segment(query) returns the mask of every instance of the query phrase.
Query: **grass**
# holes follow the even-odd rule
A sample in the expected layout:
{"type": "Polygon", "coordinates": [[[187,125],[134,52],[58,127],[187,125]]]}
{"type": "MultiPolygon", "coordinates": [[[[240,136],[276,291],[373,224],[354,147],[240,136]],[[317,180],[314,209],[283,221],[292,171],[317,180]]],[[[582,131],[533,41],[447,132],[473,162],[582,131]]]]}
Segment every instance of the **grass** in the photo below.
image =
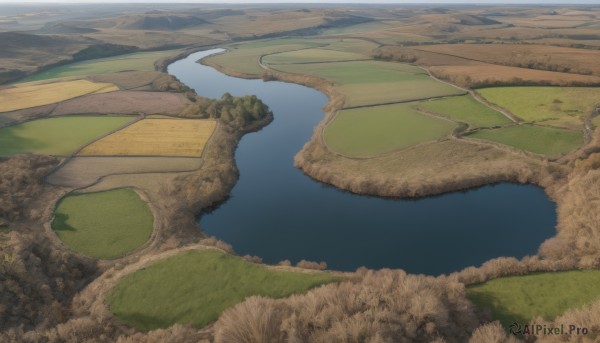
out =
{"type": "Polygon", "coordinates": [[[340,111],[324,131],[324,138],[327,145],[333,151],[347,156],[358,157],[365,157],[385,153],[404,148],[420,143],[439,139],[448,135],[456,125],[451,122],[423,115],[416,111],[411,103],[346,110],[340,111]]]}
{"type": "Polygon", "coordinates": [[[567,310],[577,308],[591,302],[600,297],[600,271],[596,270],[575,271],[534,274],[530,275],[499,278],[477,285],[468,287],[467,291],[470,299],[478,306],[491,309],[494,318],[500,320],[506,327],[514,321],[523,324],[538,316],[551,320],[562,314],[567,310]]]}
{"type": "Polygon", "coordinates": [[[145,119],[101,139],[81,150],[80,155],[115,155],[160,156],[199,157],[217,125],[215,120],[175,119],[145,119]]]}
{"type": "Polygon", "coordinates": [[[266,56],[262,59],[264,63],[275,64],[300,63],[323,62],[343,61],[364,59],[368,57],[358,53],[339,51],[320,48],[313,48],[311,49],[307,49],[285,52],[266,56]]]}
{"type": "Polygon", "coordinates": [[[524,124],[500,129],[488,130],[480,130],[470,135],[471,137],[493,141],[535,153],[555,157],[566,154],[578,148],[583,142],[583,136],[582,132],[524,124]]]}
{"type": "Polygon", "coordinates": [[[274,53],[283,52],[312,47],[315,47],[327,44],[328,41],[295,39],[275,39],[277,40],[263,41],[233,46],[227,53],[207,57],[206,60],[210,62],[241,73],[253,75],[260,75],[263,71],[258,62],[259,56],[274,53]]]}
{"type": "Polygon", "coordinates": [[[96,83],[85,80],[74,80],[72,81],[65,81],[41,84],[37,83],[27,83],[0,90],[0,112],[5,112],[57,103],[66,100],[87,94],[108,92],[117,90],[119,88],[109,83],[96,83]]]}
{"type": "Polygon", "coordinates": [[[489,101],[507,109],[517,116],[528,121],[574,129],[581,129],[584,117],[589,115],[597,104],[600,104],[600,93],[597,88],[589,87],[497,87],[481,89],[477,91],[489,101]]]}
{"type": "Polygon", "coordinates": [[[168,56],[175,55],[180,50],[168,50],[166,51],[144,52],[84,61],[72,63],[66,65],[53,68],[46,71],[35,74],[22,80],[22,82],[51,79],[53,78],[77,76],[84,76],[125,71],[155,71],[154,62],[168,56]]]}
{"type": "Polygon", "coordinates": [[[30,153],[65,156],[71,154],[92,140],[106,133],[116,129],[132,121],[132,117],[90,116],[74,116],[72,117],[61,117],[35,120],[12,126],[0,128],[0,156],[7,156],[19,154],[30,153]]]}
{"type": "Polygon", "coordinates": [[[277,65],[272,68],[285,72],[314,75],[330,80],[340,86],[343,93],[347,95],[345,106],[349,107],[418,100],[440,96],[464,94],[464,91],[432,79],[420,68],[405,64],[389,62],[373,61],[355,61],[347,62],[277,65]]]}
{"type": "Polygon", "coordinates": [[[431,112],[441,115],[446,116],[459,121],[468,123],[475,127],[489,127],[510,124],[510,120],[502,114],[484,105],[476,100],[470,95],[443,98],[420,103],[419,107],[431,112]]]}
{"type": "Polygon", "coordinates": [[[119,257],[143,245],[149,238],[153,229],[153,216],[147,204],[131,189],[118,189],[102,192],[71,195],[61,200],[56,209],[52,227],[58,236],[71,250],[93,258],[108,259],[119,257]]]}
{"type": "Polygon", "coordinates": [[[161,261],[127,276],[112,290],[107,299],[111,311],[122,321],[139,329],[148,330],[167,327],[176,323],[187,324],[200,328],[214,322],[224,310],[242,301],[247,297],[257,295],[279,298],[306,291],[322,284],[337,281],[337,277],[321,272],[308,273],[304,272],[276,271],[215,250],[189,251],[161,261]]]}

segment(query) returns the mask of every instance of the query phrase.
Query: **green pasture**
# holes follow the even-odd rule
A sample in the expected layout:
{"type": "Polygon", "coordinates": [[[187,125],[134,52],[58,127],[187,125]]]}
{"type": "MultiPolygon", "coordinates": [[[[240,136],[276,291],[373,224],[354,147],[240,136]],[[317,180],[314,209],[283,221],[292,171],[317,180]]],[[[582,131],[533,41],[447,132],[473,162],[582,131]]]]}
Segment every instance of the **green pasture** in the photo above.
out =
{"type": "Polygon", "coordinates": [[[470,137],[488,140],[500,143],[535,153],[546,155],[552,157],[558,157],[568,153],[578,148],[583,142],[583,132],[524,124],[499,129],[487,130],[480,130],[468,136],[470,137]]]}
{"type": "Polygon", "coordinates": [[[492,109],[477,101],[470,95],[464,95],[426,101],[419,104],[419,107],[431,112],[454,119],[455,120],[467,123],[474,127],[491,127],[510,124],[511,120],[499,112],[492,109]]]}
{"type": "Polygon", "coordinates": [[[103,192],[70,195],[61,200],[56,209],[52,227],[64,244],[74,251],[93,258],[108,259],[119,257],[141,246],[150,238],[153,228],[153,216],[147,204],[132,189],[118,189],[103,192]]]}
{"type": "Polygon", "coordinates": [[[226,53],[207,57],[206,61],[219,65],[225,68],[246,74],[255,75],[260,75],[263,71],[258,62],[260,56],[269,54],[289,51],[326,45],[328,41],[315,40],[293,39],[278,39],[274,40],[256,42],[236,45],[231,47],[226,53]]]}
{"type": "Polygon", "coordinates": [[[360,39],[345,38],[341,38],[333,41],[323,48],[325,49],[357,53],[369,56],[371,55],[371,51],[379,47],[379,45],[371,41],[360,39]]]}
{"type": "Polygon", "coordinates": [[[558,126],[573,129],[581,129],[583,120],[600,102],[600,92],[598,88],[588,87],[495,87],[493,88],[485,88],[477,90],[485,99],[507,109],[523,120],[544,125],[558,126]]]}
{"type": "Polygon", "coordinates": [[[466,92],[430,78],[424,70],[410,65],[398,63],[377,61],[354,61],[347,62],[278,65],[272,67],[281,71],[300,74],[316,75],[338,84],[346,97],[345,107],[349,107],[418,100],[434,97],[463,94],[466,92]]]}
{"type": "Polygon", "coordinates": [[[180,50],[168,50],[166,51],[143,52],[104,58],[76,62],[61,66],[56,67],[30,76],[20,81],[23,82],[43,80],[55,78],[77,76],[84,76],[125,71],[155,71],[154,62],[165,57],[177,54],[180,50]]]}
{"type": "Polygon", "coordinates": [[[322,284],[336,281],[340,279],[324,272],[306,272],[276,271],[212,249],[200,251],[188,251],[155,263],[122,279],[110,293],[107,300],[111,311],[123,322],[138,329],[147,330],[167,327],[177,323],[201,328],[217,320],[222,312],[250,296],[257,295],[279,298],[306,291],[322,284]]]}
{"type": "Polygon", "coordinates": [[[530,320],[538,316],[548,320],[552,320],[569,309],[579,308],[600,298],[600,270],[587,270],[585,271],[575,271],[544,273],[538,273],[529,275],[498,278],[485,283],[467,287],[467,295],[476,304],[482,308],[490,309],[494,318],[499,320],[507,327],[514,322],[525,324],[530,320]]]}
{"type": "Polygon", "coordinates": [[[93,140],[126,124],[134,119],[133,117],[115,116],[69,116],[35,120],[16,125],[0,128],[0,156],[7,156],[19,154],[32,153],[64,156],[69,155],[93,140]]]}
{"type": "Polygon", "coordinates": [[[423,142],[441,139],[450,134],[455,126],[452,122],[420,114],[413,108],[414,104],[406,103],[346,110],[339,111],[333,121],[325,128],[324,137],[327,146],[335,152],[348,156],[357,157],[366,157],[381,154],[408,147],[423,142]]]}
{"type": "Polygon", "coordinates": [[[311,48],[313,49],[308,49],[285,52],[266,56],[262,59],[264,63],[273,64],[303,63],[320,62],[325,62],[346,61],[364,59],[369,57],[358,53],[331,50],[320,48],[311,48]]]}

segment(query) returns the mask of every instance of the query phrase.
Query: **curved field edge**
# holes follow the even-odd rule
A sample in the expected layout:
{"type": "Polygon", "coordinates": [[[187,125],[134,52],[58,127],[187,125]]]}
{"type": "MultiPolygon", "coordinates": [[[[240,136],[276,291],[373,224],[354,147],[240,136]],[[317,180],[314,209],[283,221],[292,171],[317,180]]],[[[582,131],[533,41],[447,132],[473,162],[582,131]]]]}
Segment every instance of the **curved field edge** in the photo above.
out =
{"type": "Polygon", "coordinates": [[[113,288],[106,300],[111,310],[118,319],[128,325],[144,330],[168,327],[176,323],[190,325],[201,328],[217,320],[222,312],[250,296],[259,295],[275,298],[279,298],[304,292],[323,284],[340,280],[339,278],[323,272],[304,272],[276,271],[212,249],[198,251],[187,251],[160,261],[126,276],[113,288]]]}
{"type": "Polygon", "coordinates": [[[479,130],[467,136],[468,137],[492,141],[535,153],[552,157],[559,157],[567,154],[579,148],[583,143],[583,132],[535,125],[524,124],[509,127],[489,130],[479,130]]]}
{"type": "Polygon", "coordinates": [[[480,284],[469,286],[467,290],[468,297],[478,306],[490,310],[494,319],[500,320],[502,324],[507,327],[514,322],[525,324],[538,316],[548,320],[553,320],[567,310],[579,308],[600,299],[600,270],[585,270],[583,271],[573,271],[542,273],[538,273],[521,276],[502,277],[480,284]]]}
{"type": "Polygon", "coordinates": [[[133,189],[122,188],[103,192],[71,194],[61,199],[57,204],[51,226],[60,240],[73,251],[89,257],[101,259],[114,259],[131,252],[145,244],[152,237],[154,217],[149,207],[133,189]]]}
{"type": "Polygon", "coordinates": [[[339,111],[334,118],[325,128],[323,134],[324,141],[331,150],[342,155],[353,157],[367,157],[391,152],[412,146],[424,142],[437,140],[449,136],[456,125],[452,122],[424,115],[413,109],[411,103],[406,104],[388,105],[339,111]]]}

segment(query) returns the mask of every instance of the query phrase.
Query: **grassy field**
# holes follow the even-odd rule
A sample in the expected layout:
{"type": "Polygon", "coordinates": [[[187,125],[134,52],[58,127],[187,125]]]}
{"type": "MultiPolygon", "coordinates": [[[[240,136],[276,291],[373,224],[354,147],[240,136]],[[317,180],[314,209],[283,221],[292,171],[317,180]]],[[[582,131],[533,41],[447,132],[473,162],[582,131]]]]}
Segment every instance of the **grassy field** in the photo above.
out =
{"type": "Polygon", "coordinates": [[[144,119],[93,143],[81,150],[80,155],[127,155],[150,156],[166,156],[197,157],[201,156],[204,147],[216,127],[216,120],[176,119],[144,119]]]}
{"type": "Polygon", "coordinates": [[[508,326],[514,321],[524,324],[538,315],[550,321],[568,309],[576,308],[600,298],[600,271],[596,270],[576,271],[544,273],[521,276],[498,278],[479,285],[472,286],[467,289],[469,298],[475,303],[481,307],[490,309],[495,319],[500,320],[504,325],[508,326]]]}
{"type": "Polygon", "coordinates": [[[211,56],[206,58],[207,61],[238,72],[254,75],[260,75],[264,70],[258,65],[258,60],[261,55],[295,50],[326,45],[328,41],[314,40],[292,39],[279,39],[250,43],[233,46],[227,53],[218,55],[211,56]]]}
{"type": "Polygon", "coordinates": [[[122,126],[133,120],[132,117],[86,116],[76,116],[72,117],[63,117],[35,120],[12,126],[0,128],[0,156],[7,156],[28,153],[33,153],[64,156],[71,154],[93,139],[122,126]]]}
{"type": "Polygon", "coordinates": [[[71,63],[63,66],[56,67],[46,71],[35,74],[22,80],[22,82],[41,80],[63,77],[76,76],[85,76],[99,74],[133,70],[138,71],[155,71],[154,62],[162,58],[177,54],[181,50],[165,50],[167,51],[144,52],[104,58],[71,63]]]}
{"type": "Polygon", "coordinates": [[[319,62],[323,62],[346,61],[364,59],[369,57],[359,53],[349,52],[325,49],[323,48],[311,48],[313,49],[308,49],[285,52],[266,56],[262,59],[264,63],[273,64],[304,63],[319,62]]]}
{"type": "Polygon", "coordinates": [[[90,257],[108,259],[119,257],[131,251],[144,244],[149,238],[153,229],[153,216],[147,204],[131,189],[117,189],[104,192],[70,195],[60,201],[56,209],[52,227],[64,244],[74,251],[90,257]]]}
{"type": "Polygon", "coordinates": [[[355,157],[362,157],[380,154],[408,147],[422,142],[440,139],[450,134],[455,125],[454,123],[420,114],[411,106],[415,104],[406,103],[340,111],[324,131],[324,139],[329,148],[338,153],[355,157]]]}
{"type": "Polygon", "coordinates": [[[31,83],[20,84],[16,86],[0,90],[0,112],[4,112],[45,105],[56,103],[69,99],[88,94],[109,92],[118,90],[118,88],[112,84],[108,83],[95,83],[85,80],[74,80],[43,84],[31,83]]]}
{"type": "Polygon", "coordinates": [[[555,157],[568,153],[578,148],[583,142],[583,132],[524,124],[501,129],[487,130],[480,130],[468,136],[470,137],[488,140],[504,144],[535,153],[555,157]]]}
{"type": "Polygon", "coordinates": [[[345,107],[379,104],[393,102],[417,100],[440,96],[462,94],[466,92],[430,78],[422,69],[406,64],[376,61],[357,61],[353,62],[280,65],[274,66],[274,69],[293,73],[315,75],[325,78],[339,85],[347,97],[345,107]]]}
{"type": "Polygon", "coordinates": [[[247,297],[257,295],[279,298],[296,293],[301,293],[322,284],[337,281],[336,277],[320,272],[308,273],[284,271],[276,271],[215,250],[185,252],[157,263],[125,277],[110,293],[107,300],[111,311],[122,321],[139,329],[146,330],[167,327],[176,323],[187,324],[200,328],[216,320],[224,310],[242,301],[247,297]]]}
{"type": "Polygon", "coordinates": [[[498,87],[481,89],[477,91],[489,101],[507,109],[517,116],[528,121],[574,129],[581,129],[584,117],[590,114],[595,107],[600,103],[600,93],[597,88],[587,87],[498,87]]]}
{"type": "Polygon", "coordinates": [[[357,53],[367,56],[371,56],[371,52],[379,46],[379,45],[369,40],[357,39],[342,38],[331,42],[323,48],[325,49],[348,52],[357,53]]]}
{"type": "Polygon", "coordinates": [[[431,112],[445,116],[459,121],[468,123],[475,127],[492,127],[511,123],[511,120],[502,114],[484,105],[476,100],[470,95],[465,95],[427,101],[420,103],[419,107],[431,112]]]}

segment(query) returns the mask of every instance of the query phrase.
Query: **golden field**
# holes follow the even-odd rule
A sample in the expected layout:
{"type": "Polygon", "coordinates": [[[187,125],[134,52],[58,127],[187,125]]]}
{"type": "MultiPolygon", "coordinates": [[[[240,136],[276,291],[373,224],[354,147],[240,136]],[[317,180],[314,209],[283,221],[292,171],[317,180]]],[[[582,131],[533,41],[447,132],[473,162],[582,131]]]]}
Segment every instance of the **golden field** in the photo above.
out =
{"type": "Polygon", "coordinates": [[[144,156],[164,156],[197,157],[201,155],[208,140],[211,136],[216,126],[216,121],[212,120],[177,119],[144,119],[101,139],[82,149],[80,155],[108,156],[113,155],[144,156]]]}
{"type": "Polygon", "coordinates": [[[70,81],[64,81],[52,83],[28,83],[20,84],[14,87],[6,88],[0,90],[0,112],[4,112],[34,107],[56,103],[84,95],[96,93],[104,93],[118,90],[118,87],[110,83],[96,83],[85,80],[74,80],[70,81]]]}

